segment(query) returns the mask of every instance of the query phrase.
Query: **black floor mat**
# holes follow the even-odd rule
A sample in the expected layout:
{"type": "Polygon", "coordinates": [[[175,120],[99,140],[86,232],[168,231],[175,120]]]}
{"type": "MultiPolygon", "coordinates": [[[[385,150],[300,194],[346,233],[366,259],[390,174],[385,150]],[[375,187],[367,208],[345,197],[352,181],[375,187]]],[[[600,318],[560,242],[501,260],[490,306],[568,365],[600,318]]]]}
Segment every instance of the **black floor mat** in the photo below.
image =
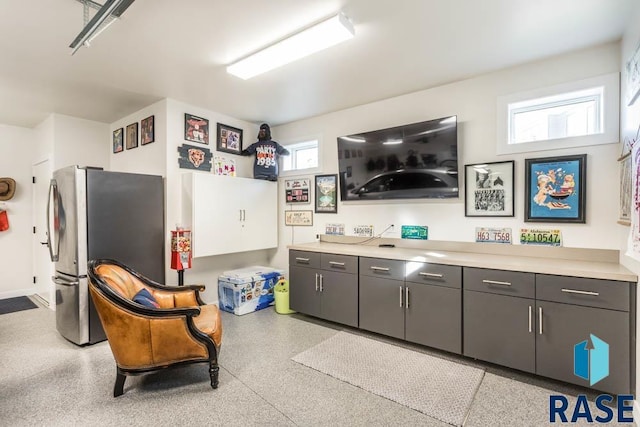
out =
{"type": "Polygon", "coordinates": [[[39,307],[26,296],[20,296],[22,297],[17,297],[0,300],[0,314],[4,314],[31,309],[39,307]]]}

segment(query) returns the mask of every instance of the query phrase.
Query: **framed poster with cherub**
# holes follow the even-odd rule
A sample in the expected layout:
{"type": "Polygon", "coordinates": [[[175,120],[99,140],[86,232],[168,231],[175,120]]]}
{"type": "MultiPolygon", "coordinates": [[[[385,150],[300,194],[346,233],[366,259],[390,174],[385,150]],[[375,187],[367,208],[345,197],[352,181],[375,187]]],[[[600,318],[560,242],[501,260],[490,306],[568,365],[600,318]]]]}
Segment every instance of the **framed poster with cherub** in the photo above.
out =
{"type": "Polygon", "coordinates": [[[586,219],[585,211],[586,207],[586,154],[569,156],[541,158],[535,159],[525,159],[525,222],[552,222],[585,223],[586,219]]]}

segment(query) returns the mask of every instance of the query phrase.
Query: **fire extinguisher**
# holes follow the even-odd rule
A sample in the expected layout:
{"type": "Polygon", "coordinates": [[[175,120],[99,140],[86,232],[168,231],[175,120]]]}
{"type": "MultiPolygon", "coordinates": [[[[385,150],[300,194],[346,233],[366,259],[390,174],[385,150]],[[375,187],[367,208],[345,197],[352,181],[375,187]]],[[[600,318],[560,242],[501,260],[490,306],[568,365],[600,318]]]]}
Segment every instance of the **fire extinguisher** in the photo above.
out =
{"type": "Polygon", "coordinates": [[[178,270],[178,286],[184,286],[184,270],[192,267],[191,240],[191,231],[178,226],[176,230],[171,231],[172,236],[171,239],[171,269],[178,270]]]}

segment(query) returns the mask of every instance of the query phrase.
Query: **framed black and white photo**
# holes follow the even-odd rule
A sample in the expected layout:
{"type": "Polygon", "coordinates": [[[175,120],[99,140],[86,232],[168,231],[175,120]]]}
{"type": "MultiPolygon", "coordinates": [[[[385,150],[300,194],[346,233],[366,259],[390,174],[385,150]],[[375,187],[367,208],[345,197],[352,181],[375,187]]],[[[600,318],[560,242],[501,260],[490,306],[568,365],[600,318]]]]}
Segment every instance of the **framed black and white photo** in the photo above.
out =
{"type": "Polygon", "coordinates": [[[486,163],[465,165],[465,216],[470,217],[514,217],[514,161],[486,163]]]}

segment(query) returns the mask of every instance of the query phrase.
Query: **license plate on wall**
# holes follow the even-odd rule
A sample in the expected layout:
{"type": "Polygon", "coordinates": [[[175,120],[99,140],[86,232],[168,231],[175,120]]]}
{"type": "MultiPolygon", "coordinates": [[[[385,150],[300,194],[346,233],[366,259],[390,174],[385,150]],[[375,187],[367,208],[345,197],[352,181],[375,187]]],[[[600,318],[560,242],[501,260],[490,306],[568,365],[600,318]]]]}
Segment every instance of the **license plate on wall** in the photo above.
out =
{"type": "Polygon", "coordinates": [[[537,245],[558,246],[562,246],[562,238],[560,230],[550,229],[520,229],[520,243],[524,245],[537,245]]]}
{"type": "Polygon", "coordinates": [[[511,228],[497,228],[477,227],[475,232],[476,236],[476,242],[491,243],[495,243],[512,244],[512,235],[511,228]]]}

